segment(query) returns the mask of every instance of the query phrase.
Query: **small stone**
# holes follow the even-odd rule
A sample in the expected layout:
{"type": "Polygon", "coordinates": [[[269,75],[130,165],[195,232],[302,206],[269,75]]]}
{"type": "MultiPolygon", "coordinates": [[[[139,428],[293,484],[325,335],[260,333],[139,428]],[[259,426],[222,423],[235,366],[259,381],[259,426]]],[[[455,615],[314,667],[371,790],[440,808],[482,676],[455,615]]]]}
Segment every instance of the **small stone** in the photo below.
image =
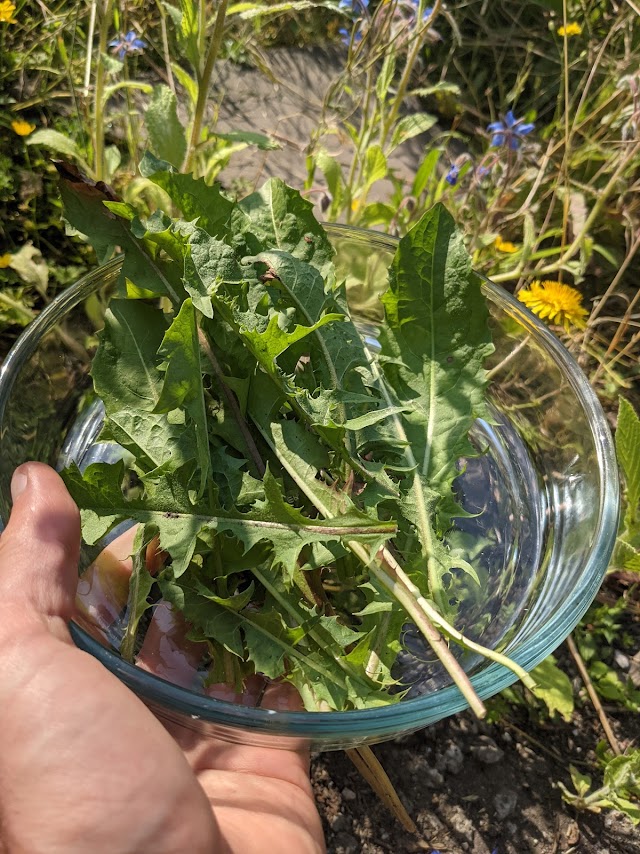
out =
{"type": "Polygon", "coordinates": [[[444,782],[444,777],[440,771],[435,768],[429,767],[423,773],[423,781],[426,786],[430,788],[439,788],[444,782]]]}
{"type": "Polygon", "coordinates": [[[488,736],[481,736],[476,744],[471,747],[472,754],[478,761],[488,765],[495,764],[501,761],[504,755],[504,751],[499,748],[493,739],[488,736]]]}
{"type": "Polygon", "coordinates": [[[351,788],[345,787],[342,791],[342,796],[345,801],[352,801],[356,800],[356,794],[351,788]]]}
{"type": "Polygon", "coordinates": [[[513,742],[513,738],[511,734],[507,731],[503,731],[501,735],[502,740],[506,743],[509,744],[513,742]]]}
{"type": "Polygon", "coordinates": [[[615,664],[622,670],[629,670],[631,663],[629,657],[619,650],[615,649],[613,656],[615,664]]]}
{"type": "Polygon", "coordinates": [[[457,744],[451,743],[446,749],[438,761],[438,767],[445,772],[455,775],[459,774],[463,770],[464,764],[464,757],[461,749],[457,744]]]}
{"type": "Polygon", "coordinates": [[[514,812],[517,801],[517,793],[511,790],[503,790],[495,795],[493,801],[496,817],[498,821],[502,821],[514,812]]]}
{"type": "Polygon", "coordinates": [[[333,851],[337,854],[356,854],[360,849],[359,841],[351,834],[344,832],[340,832],[335,836],[333,851]]]}
{"type": "Polygon", "coordinates": [[[564,831],[565,842],[569,846],[575,846],[580,840],[580,829],[578,823],[574,820],[569,820],[564,831]]]}
{"type": "Polygon", "coordinates": [[[338,813],[338,814],[329,818],[329,824],[331,828],[334,833],[339,833],[348,829],[350,823],[343,813],[338,813]]]}

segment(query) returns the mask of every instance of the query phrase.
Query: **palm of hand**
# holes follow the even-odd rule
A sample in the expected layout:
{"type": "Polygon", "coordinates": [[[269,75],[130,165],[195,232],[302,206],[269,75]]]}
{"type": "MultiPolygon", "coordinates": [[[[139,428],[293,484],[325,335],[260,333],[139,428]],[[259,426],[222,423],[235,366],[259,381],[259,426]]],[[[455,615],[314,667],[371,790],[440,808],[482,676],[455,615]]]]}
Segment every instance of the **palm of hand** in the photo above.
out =
{"type": "Polygon", "coordinates": [[[229,744],[201,738],[184,729],[172,728],[170,735],[144,704],[94,659],[74,647],[65,625],[72,614],[79,540],[77,512],[56,475],[45,466],[29,465],[27,488],[15,500],[11,521],[0,541],[0,659],[4,665],[0,687],[0,838],[9,852],[45,852],[53,854],[141,852],[192,854],[203,852],[320,852],[325,848],[308,778],[308,756],[304,750],[288,751],[229,744]]]}

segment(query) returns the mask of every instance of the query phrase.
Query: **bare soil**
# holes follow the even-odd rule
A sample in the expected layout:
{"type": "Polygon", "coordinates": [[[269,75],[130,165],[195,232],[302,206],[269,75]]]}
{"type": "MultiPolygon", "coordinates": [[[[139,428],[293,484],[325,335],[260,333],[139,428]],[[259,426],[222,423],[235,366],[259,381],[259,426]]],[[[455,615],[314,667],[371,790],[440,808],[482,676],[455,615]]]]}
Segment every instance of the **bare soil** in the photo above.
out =
{"type": "MultiPolygon", "coordinates": [[[[603,736],[595,713],[589,705],[583,705],[569,724],[557,719],[543,723],[531,721],[526,709],[518,709],[498,724],[488,725],[464,713],[407,737],[374,748],[397,791],[419,829],[420,836],[409,835],[381,805],[343,752],[317,756],[312,767],[312,779],[325,830],[329,854],[398,854],[436,850],[444,854],[571,854],[640,854],[640,832],[625,816],[609,811],[598,814],[578,812],[564,803],[556,781],[561,781],[571,790],[569,763],[600,781],[594,749],[603,736]]],[[[640,717],[617,709],[609,716],[623,749],[640,743],[640,717]]]]}

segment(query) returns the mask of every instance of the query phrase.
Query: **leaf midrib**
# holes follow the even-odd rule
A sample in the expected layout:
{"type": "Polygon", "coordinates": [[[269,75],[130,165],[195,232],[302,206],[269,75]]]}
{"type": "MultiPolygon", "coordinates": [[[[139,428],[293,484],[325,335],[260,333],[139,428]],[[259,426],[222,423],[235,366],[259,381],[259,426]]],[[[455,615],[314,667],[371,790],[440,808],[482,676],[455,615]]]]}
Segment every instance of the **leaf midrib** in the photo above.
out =
{"type": "Polygon", "coordinates": [[[93,505],[90,510],[99,517],[110,516],[121,516],[146,521],[152,521],[160,515],[167,520],[197,520],[203,527],[213,525],[219,522],[248,526],[268,530],[292,531],[302,533],[318,533],[351,536],[363,536],[373,534],[394,534],[398,527],[392,522],[381,522],[370,525],[353,525],[349,526],[333,525],[327,525],[320,522],[316,524],[304,524],[252,519],[242,517],[178,512],[172,510],[140,508],[123,505],[105,506],[93,505]]]}

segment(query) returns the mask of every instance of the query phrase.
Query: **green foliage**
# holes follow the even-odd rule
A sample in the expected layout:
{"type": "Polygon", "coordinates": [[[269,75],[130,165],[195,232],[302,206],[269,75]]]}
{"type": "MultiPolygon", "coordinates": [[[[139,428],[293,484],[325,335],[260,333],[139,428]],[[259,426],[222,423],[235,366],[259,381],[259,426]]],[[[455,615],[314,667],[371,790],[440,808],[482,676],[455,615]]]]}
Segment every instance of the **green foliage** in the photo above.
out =
{"type": "Polygon", "coordinates": [[[567,674],[557,665],[555,657],[551,655],[532,671],[532,675],[537,684],[533,693],[536,697],[544,702],[551,717],[557,712],[567,722],[571,720],[574,709],[574,701],[572,684],[567,674]]]}
{"type": "Polygon", "coordinates": [[[614,809],[626,815],[635,825],[640,824],[640,750],[630,750],[625,755],[616,756],[608,752],[605,745],[601,744],[598,749],[599,763],[603,770],[602,786],[592,791],[592,778],[579,772],[575,767],[570,766],[571,778],[575,791],[571,792],[563,783],[558,782],[564,800],[576,809],[599,813],[603,809],[614,809]]]}
{"type": "Polygon", "coordinates": [[[618,459],[624,479],[624,513],[612,565],[632,571],[640,571],[640,419],[630,403],[622,396],[619,401],[618,423],[615,439],[618,459]]]}
{"type": "Polygon", "coordinates": [[[145,122],[148,135],[150,148],[158,157],[179,169],[185,157],[187,144],[184,129],[180,123],[177,113],[177,99],[175,93],[168,87],[164,85],[154,86],[153,95],[145,114],[145,122]]]}
{"type": "Polygon", "coordinates": [[[475,571],[459,556],[451,558],[443,538],[455,508],[451,491],[457,457],[471,450],[465,435],[483,407],[484,359],[491,351],[485,302],[451,218],[441,207],[427,213],[402,242],[394,260],[380,355],[369,352],[350,316],[343,285],[336,281],[331,243],[301,196],[276,179],[237,204],[220,197],[223,216],[216,215],[200,181],[176,174],[168,164],[147,157],[144,171],[188,211],[189,220],[159,212],[144,221],[125,203],[101,200],[96,188],[65,181],[66,217],[102,251],[118,241],[125,251],[119,298],[111,301],[92,370],[95,389],[107,410],[102,439],[119,441],[134,458],[133,471],[143,492],[124,493],[125,463],[90,465],[82,474],[73,467],[64,472],[65,483],[81,509],[84,539],[95,544],[117,524],[130,519],[140,524],[124,649],[130,657],[152,582],[142,563],[142,547],[155,535],[171,562],[157,580],[163,596],[186,615],[195,636],[235,656],[234,679],[257,670],[270,678],[287,678],[299,689],[307,708],[358,708],[398,701],[392,671],[407,613],[394,595],[395,573],[384,583],[386,569],[370,567],[391,539],[420,592],[452,612],[453,566],[475,571]],[[167,314],[151,296],[161,295],[172,306],[167,314]],[[409,440],[413,457],[401,460],[409,440]]]}

